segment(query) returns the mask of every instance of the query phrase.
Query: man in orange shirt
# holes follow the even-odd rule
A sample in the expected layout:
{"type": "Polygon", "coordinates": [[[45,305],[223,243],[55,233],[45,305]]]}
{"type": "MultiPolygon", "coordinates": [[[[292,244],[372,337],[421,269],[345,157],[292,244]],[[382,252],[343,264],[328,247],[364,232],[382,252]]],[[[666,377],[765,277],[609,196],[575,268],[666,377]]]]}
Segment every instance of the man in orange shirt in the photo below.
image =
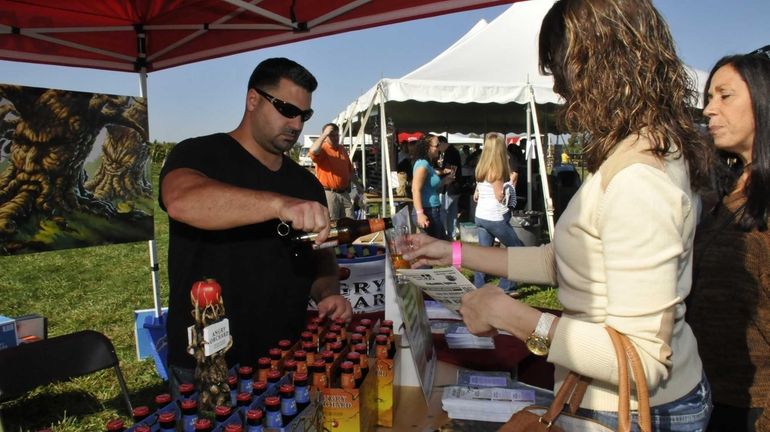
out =
{"type": "Polygon", "coordinates": [[[324,126],[322,133],[314,142],[307,153],[316,165],[316,176],[324,189],[326,196],[331,220],[335,220],[344,217],[353,218],[353,207],[350,195],[350,184],[354,177],[354,168],[344,147],[340,143],[339,128],[336,124],[330,123],[324,126]]]}

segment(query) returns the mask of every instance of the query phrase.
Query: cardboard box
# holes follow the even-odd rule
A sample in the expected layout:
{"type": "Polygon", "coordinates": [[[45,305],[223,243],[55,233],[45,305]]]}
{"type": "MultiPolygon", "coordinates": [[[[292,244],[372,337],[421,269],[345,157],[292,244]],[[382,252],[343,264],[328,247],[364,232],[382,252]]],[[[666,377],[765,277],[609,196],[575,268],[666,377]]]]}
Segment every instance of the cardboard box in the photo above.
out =
{"type": "Polygon", "coordinates": [[[394,381],[395,373],[394,369],[395,363],[394,359],[375,359],[376,384],[377,390],[377,426],[392,427],[394,419],[394,381]]]}
{"type": "Polygon", "coordinates": [[[323,422],[324,430],[335,432],[362,432],[373,430],[377,422],[377,379],[372,358],[370,362],[369,372],[358,389],[345,389],[333,387],[322,389],[323,422]]]}
{"type": "Polygon", "coordinates": [[[10,348],[17,346],[17,337],[16,330],[15,319],[0,315],[0,349],[10,348]]]}

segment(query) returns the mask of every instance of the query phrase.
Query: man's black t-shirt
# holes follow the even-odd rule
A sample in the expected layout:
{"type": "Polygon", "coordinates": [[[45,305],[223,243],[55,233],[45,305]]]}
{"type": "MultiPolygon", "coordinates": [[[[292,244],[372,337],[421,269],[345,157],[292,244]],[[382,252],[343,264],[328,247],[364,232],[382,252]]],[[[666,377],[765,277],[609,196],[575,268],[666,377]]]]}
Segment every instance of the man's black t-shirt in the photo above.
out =
{"type": "MultiPolygon", "coordinates": [[[[227,354],[228,364],[252,365],[282,338],[297,340],[304,326],[307,303],[311,285],[315,278],[315,268],[311,250],[298,250],[284,237],[277,235],[278,220],[223,230],[202,230],[169,218],[169,274],[170,288],[167,327],[169,364],[190,368],[196,366],[193,357],[187,353],[187,327],[193,324],[190,290],[194,281],[212,277],[220,283],[233,344],[227,354]]],[[[182,141],[170,152],[161,172],[161,181],[168,172],[178,168],[191,168],[221,182],[250,189],[269,191],[326,204],[325,195],[315,176],[285,156],[280,169],[274,172],[263,165],[227,134],[222,133],[182,141]]]]}
{"type": "Polygon", "coordinates": [[[443,188],[443,192],[447,192],[451,195],[460,195],[460,187],[459,183],[461,174],[462,165],[460,153],[454,146],[450,145],[444,153],[442,168],[447,168],[451,166],[456,167],[456,173],[454,181],[448,184],[443,188]]]}

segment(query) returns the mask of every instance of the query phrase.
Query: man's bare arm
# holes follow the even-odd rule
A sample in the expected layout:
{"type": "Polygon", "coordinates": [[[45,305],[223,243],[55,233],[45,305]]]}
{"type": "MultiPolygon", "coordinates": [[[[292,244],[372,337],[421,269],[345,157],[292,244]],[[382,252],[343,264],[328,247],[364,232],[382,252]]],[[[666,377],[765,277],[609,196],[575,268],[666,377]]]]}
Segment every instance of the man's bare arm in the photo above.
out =
{"type": "Polygon", "coordinates": [[[163,202],[170,217],[176,220],[201,229],[218,230],[257,223],[277,218],[291,223],[292,227],[299,230],[322,233],[321,237],[326,238],[329,230],[329,221],[328,210],[318,202],[303,200],[267,191],[259,191],[233,186],[210,178],[198,171],[187,168],[179,168],[170,172],[165,176],[161,185],[163,202]]]}

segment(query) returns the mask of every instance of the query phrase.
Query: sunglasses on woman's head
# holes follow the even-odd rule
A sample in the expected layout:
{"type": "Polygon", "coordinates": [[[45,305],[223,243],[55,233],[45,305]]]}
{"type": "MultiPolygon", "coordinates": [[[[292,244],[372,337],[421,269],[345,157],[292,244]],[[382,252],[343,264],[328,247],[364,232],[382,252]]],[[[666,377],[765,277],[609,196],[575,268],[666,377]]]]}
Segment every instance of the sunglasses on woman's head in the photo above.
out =
{"type": "Polygon", "coordinates": [[[259,94],[269,101],[280,114],[287,118],[293,118],[300,116],[301,120],[304,122],[308,121],[312,116],[314,112],[312,109],[304,110],[304,111],[292,104],[275,97],[260,89],[256,88],[254,90],[259,94]]]}

